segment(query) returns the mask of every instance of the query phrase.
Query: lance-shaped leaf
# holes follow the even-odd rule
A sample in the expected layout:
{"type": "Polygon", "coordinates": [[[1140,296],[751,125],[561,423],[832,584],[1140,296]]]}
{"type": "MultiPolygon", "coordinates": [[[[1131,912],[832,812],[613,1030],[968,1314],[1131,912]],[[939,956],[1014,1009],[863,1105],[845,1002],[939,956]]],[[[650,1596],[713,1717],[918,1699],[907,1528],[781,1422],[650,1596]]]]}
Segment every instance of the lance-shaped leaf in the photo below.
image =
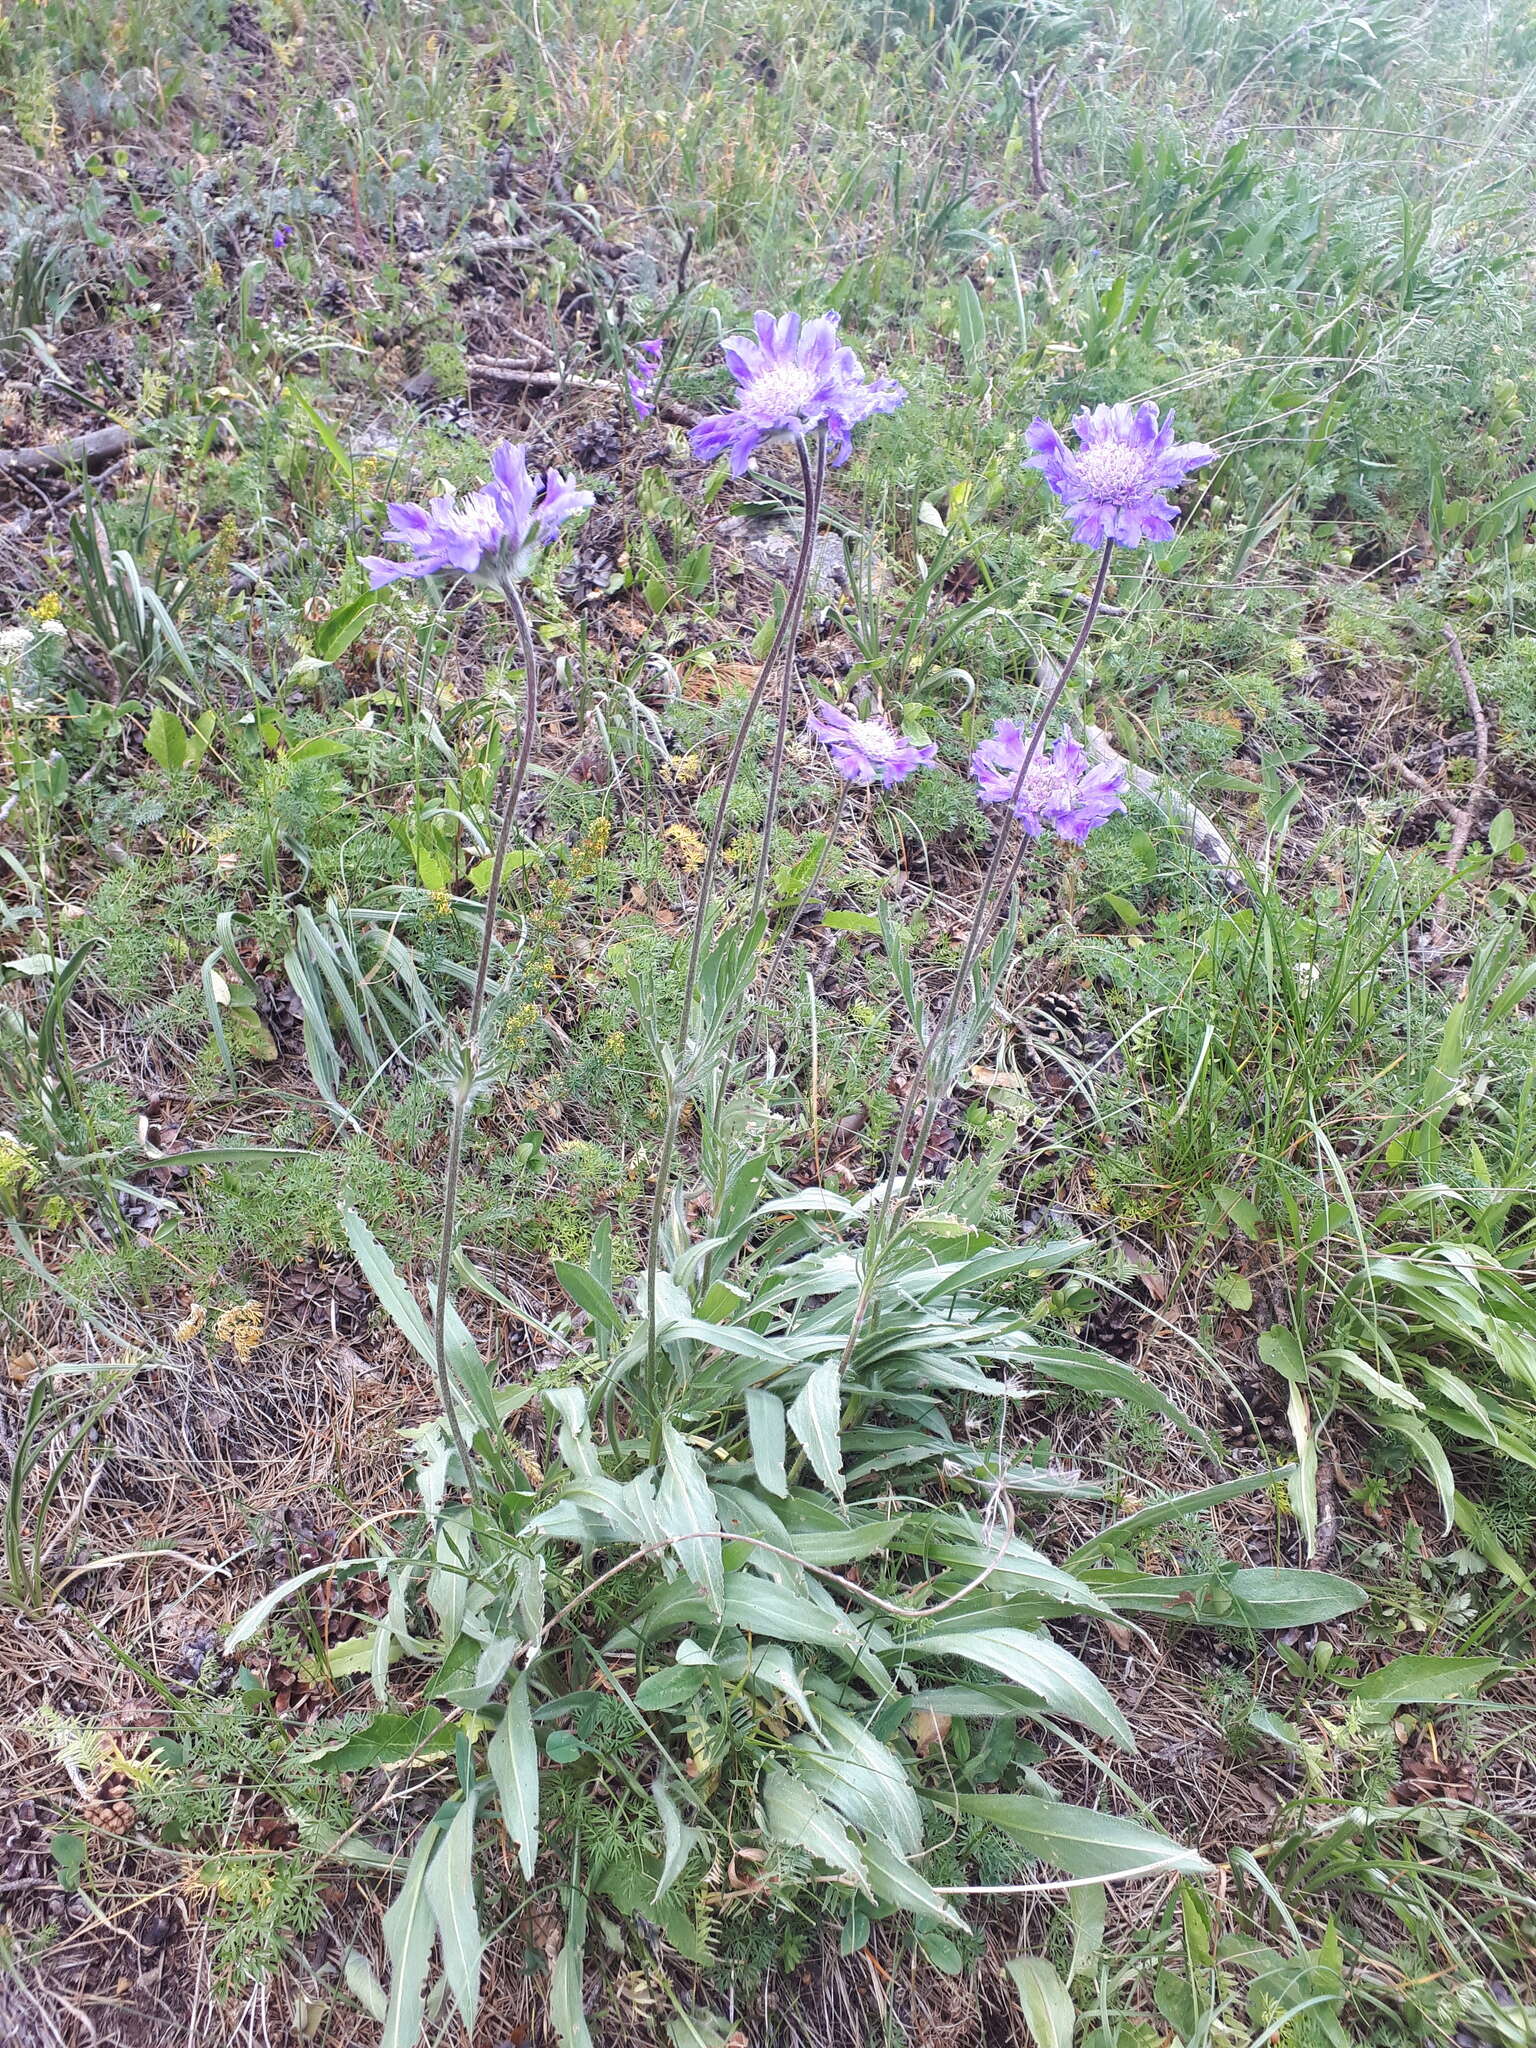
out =
{"type": "Polygon", "coordinates": [[[1197,1873],[1209,1867],[1200,1855],[1143,1826],[1110,1814],[1028,1794],[963,1794],[943,1803],[999,1827],[1034,1856],[1073,1877],[1104,1879],[1133,1875],[1141,1871],[1197,1873]]]}
{"type": "Polygon", "coordinates": [[[862,1889],[868,1890],[861,1853],[837,1812],[796,1776],[777,1766],[769,1765],[762,1774],[761,1787],[769,1840],[802,1850],[849,1878],[862,1889]]]}
{"type": "Polygon", "coordinates": [[[477,2016],[481,1967],[485,1944],[479,1924],[475,1897],[473,1864],[475,1801],[472,1797],[462,1802],[427,1870],[425,1887],[440,1939],[445,1974],[468,2035],[473,2038],[477,2016]]]}
{"type": "Polygon", "coordinates": [[[863,1845],[863,1856],[870,1887],[882,1903],[910,1911],[921,1919],[939,1920],[963,1931],[968,1925],[947,1899],[938,1894],[880,1834],[872,1831],[867,1833],[863,1845]]]}
{"type": "Polygon", "coordinates": [[[917,1657],[960,1657],[994,1672],[1034,1696],[1040,1706],[1110,1738],[1127,1751],[1135,1749],[1134,1739],[1119,1709],[1099,1679],[1078,1659],[1043,1633],[1007,1627],[963,1628],[940,1624],[921,1640],[907,1644],[908,1653],[917,1657]]]}
{"type": "Polygon", "coordinates": [[[435,1824],[425,1829],[412,1854],[403,1882],[381,1925],[391,1969],[388,1997],[380,2048],[414,2048],[420,2037],[425,2013],[425,1987],[434,1935],[433,1915],[426,1893],[426,1876],[440,1839],[435,1824]]]}
{"type": "Polygon", "coordinates": [[[716,1534],[698,1535],[693,1532],[719,1532],[720,1524],[713,1497],[698,1454],[669,1423],[662,1431],[666,1468],[656,1496],[657,1515],[666,1533],[676,1539],[677,1554],[688,1576],[702,1590],[714,1614],[720,1615],[724,1594],[724,1573],[721,1544],[716,1534]]]}
{"type": "Polygon", "coordinates": [[[523,1878],[532,1881],[538,1852],[540,1795],[537,1742],[532,1720],[527,1678],[521,1676],[510,1690],[502,1718],[488,1745],[488,1763],[498,1794],[504,1827],[517,1850],[523,1878]]]}
{"type": "Polygon", "coordinates": [[[841,1439],[841,1367],[834,1357],[814,1369],[788,1410],[788,1425],[803,1448],[816,1474],[832,1493],[841,1500],[844,1491],[841,1439]]]}

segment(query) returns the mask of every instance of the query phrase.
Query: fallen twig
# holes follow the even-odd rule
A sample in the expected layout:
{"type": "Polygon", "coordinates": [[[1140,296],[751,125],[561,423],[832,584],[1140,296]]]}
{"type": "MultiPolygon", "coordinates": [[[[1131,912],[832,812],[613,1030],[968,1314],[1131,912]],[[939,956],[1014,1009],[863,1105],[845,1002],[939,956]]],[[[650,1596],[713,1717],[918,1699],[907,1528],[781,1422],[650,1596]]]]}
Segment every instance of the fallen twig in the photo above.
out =
{"type": "MultiPolygon", "coordinates": [[[[624,395],[619,385],[611,380],[593,378],[548,367],[536,367],[496,358],[471,357],[467,365],[471,379],[518,386],[527,389],[545,391],[571,390],[620,397],[624,395]]],[[[697,410],[663,394],[656,403],[656,414],[669,422],[686,427],[694,426],[701,416],[697,410]]]]}
{"type": "Polygon", "coordinates": [[[0,449],[0,474],[62,470],[108,460],[124,454],[132,444],[132,432],[120,425],[91,431],[67,440],[12,449],[0,449]]]}
{"type": "Polygon", "coordinates": [[[1488,722],[1458,637],[1453,628],[1446,624],[1443,633],[1465,695],[1474,730],[1474,778],[1463,803],[1454,807],[1453,831],[1445,865],[1454,874],[1465,853],[1481,800],[1486,792],[1490,751],[1488,722]]]}
{"type": "Polygon", "coordinates": [[[1102,764],[1123,770],[1131,784],[1146,797],[1210,868],[1229,894],[1245,901],[1250,893],[1233,850],[1215,823],[1184,795],[1120,755],[1101,728],[1085,723],[1082,729],[1087,748],[1102,764]]]}

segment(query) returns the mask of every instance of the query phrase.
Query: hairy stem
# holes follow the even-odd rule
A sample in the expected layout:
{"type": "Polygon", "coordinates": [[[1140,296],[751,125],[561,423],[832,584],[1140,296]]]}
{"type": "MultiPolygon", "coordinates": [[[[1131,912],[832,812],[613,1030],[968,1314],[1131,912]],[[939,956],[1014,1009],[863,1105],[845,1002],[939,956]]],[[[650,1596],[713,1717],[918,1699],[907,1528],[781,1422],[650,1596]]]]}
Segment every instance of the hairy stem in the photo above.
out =
{"type": "Polygon", "coordinates": [[[1103,599],[1115,543],[1105,543],[1084,618],[1069,654],[1049,690],[1033,725],[984,877],[976,907],[944,1007],[930,1031],[926,1047],[906,1091],[889,1155],[886,1201],[872,1222],[866,1247],[864,1280],[845,1355],[850,1356],[872,1290],[880,1251],[895,1232],[919,1176],[924,1153],[939,1112],[953,1087],[929,1091],[936,1055],[948,1047],[973,970],[994,925],[994,890],[999,908],[1010,901],[1029,842],[1020,830],[1013,855],[997,884],[1016,821],[1015,810],[1052,718],[1082,657],[1103,599]],[[901,1161],[921,1102],[925,1105],[904,1174],[901,1161]]]}
{"type": "MultiPolygon", "coordinates": [[[[648,1230],[646,1289],[649,1360],[654,1361],[658,1320],[656,1294],[660,1241],[682,1107],[682,1092],[703,946],[710,915],[730,801],[754,723],[783,649],[789,648],[783,694],[787,706],[795,643],[809,577],[825,463],[825,429],[817,428],[814,465],[801,438],[795,442],[802,469],[804,508],[799,555],[783,615],[743,713],[728,759],[700,878],[699,896],[690,943],[672,1071],[667,1075],[668,1109],[657,1161],[648,1230]]],[[[778,773],[782,766],[783,741],[776,746],[771,802],[776,802],[778,773]]],[[[764,817],[765,846],[774,824],[771,804],[764,817]]],[[[787,710],[781,705],[780,729],[787,723],[787,710]]]]}
{"type": "Polygon", "coordinates": [[[472,1497],[478,1497],[479,1479],[458,1415],[456,1393],[447,1362],[446,1334],[450,1279],[464,1138],[482,1064],[480,1037],[493,948],[496,915],[513,828],[530,761],[536,722],[539,680],[536,647],[529,618],[511,576],[500,579],[498,586],[511,610],[520,641],[524,674],[524,703],[519,746],[509,773],[504,762],[495,801],[499,810],[467,1025],[463,1069],[453,1092],[443,1193],[443,1221],[434,1286],[432,1331],[434,1372],[445,1419],[472,1497]]]}
{"type": "MultiPolygon", "coordinates": [[[[796,675],[798,626],[809,581],[815,538],[814,520],[804,528],[794,584],[786,614],[787,629],[783,637],[783,676],[765,799],[764,820],[758,856],[750,917],[755,918],[764,906],[771,867],[772,835],[778,806],[796,675]]],[[[796,442],[806,503],[819,507],[826,467],[826,440],[824,430],[817,433],[814,472],[802,438],[796,442]]]]}

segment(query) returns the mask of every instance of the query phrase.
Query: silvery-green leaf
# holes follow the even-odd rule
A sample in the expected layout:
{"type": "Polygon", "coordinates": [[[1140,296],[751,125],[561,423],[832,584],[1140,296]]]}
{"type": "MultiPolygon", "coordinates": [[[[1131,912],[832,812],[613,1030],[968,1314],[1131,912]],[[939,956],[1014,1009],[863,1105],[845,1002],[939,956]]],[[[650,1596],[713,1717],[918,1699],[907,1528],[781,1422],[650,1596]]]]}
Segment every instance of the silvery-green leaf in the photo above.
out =
{"type": "Polygon", "coordinates": [[[784,1497],[788,1491],[785,1471],[786,1421],[784,1403],[768,1390],[753,1387],[746,1390],[744,1395],[752,1454],[757,1478],[766,1491],[778,1497],[784,1497]]]}
{"type": "Polygon", "coordinates": [[[468,2035],[473,2038],[478,2007],[481,1966],[485,1943],[479,1926],[474,1887],[474,1841],[475,1801],[471,1798],[462,1803],[427,1870],[425,1889],[438,1930],[445,1973],[468,2035]]]}
{"type": "Polygon", "coordinates": [[[841,1368],[838,1359],[829,1359],[811,1373],[788,1411],[787,1422],[822,1482],[839,1500],[843,1494],[841,1435],[841,1368]]]}
{"type": "Polygon", "coordinates": [[[520,1677],[510,1691],[503,1716],[488,1745],[488,1764],[498,1793],[504,1826],[516,1848],[524,1879],[532,1879],[537,1858],[539,1834],[539,1777],[537,1742],[532,1720],[527,1677],[520,1677]]]}
{"type": "Polygon", "coordinates": [[[940,1920],[956,1928],[965,1929],[967,1924],[947,1899],[938,1894],[877,1831],[868,1831],[863,1842],[863,1860],[870,1887],[881,1902],[911,1911],[920,1918],[940,1920]]]}
{"type": "Polygon", "coordinates": [[[699,1830],[685,1823],[678,1807],[662,1778],[659,1774],[652,1782],[651,1794],[662,1821],[664,1845],[663,1865],[653,1899],[653,1905],[661,1900],[680,1876],[699,1837],[699,1830]]]}
{"type": "Polygon", "coordinates": [[[1109,1879],[1144,1870],[1196,1874],[1209,1867],[1202,1857],[1150,1829],[1121,1817],[1030,1794],[985,1793],[956,1795],[952,1803],[961,1812],[998,1826],[1032,1855],[1071,1876],[1109,1879]]]}
{"type": "Polygon", "coordinates": [[[1121,1713],[1099,1679],[1078,1659],[1043,1633],[1005,1627],[962,1629],[943,1626],[904,1647],[912,1657],[960,1657],[995,1672],[1035,1696],[1043,1708],[1062,1715],[1112,1739],[1127,1751],[1135,1748],[1134,1739],[1121,1713]]]}
{"type": "Polygon", "coordinates": [[[1025,2022],[1035,2048],[1072,2048],[1076,2017],[1072,2000],[1053,1965],[1042,1958],[1023,1956],[1007,1960],[1005,1967],[1018,1992],[1025,2022]]]}
{"type": "Polygon", "coordinates": [[[657,1497],[659,1514],[669,1535],[677,1537],[676,1550],[687,1574],[702,1591],[717,1615],[722,1609],[724,1589],[722,1546],[713,1534],[699,1538],[687,1532],[718,1532],[720,1527],[713,1496],[698,1454],[669,1423],[662,1428],[666,1472],[657,1497]]]}
{"type": "Polygon", "coordinates": [[[760,1781],[769,1839],[800,1849],[852,1879],[862,1889],[867,1889],[862,1858],[843,1821],[832,1807],[796,1776],[772,1764],[765,1770],[760,1781]]]}
{"type": "Polygon", "coordinates": [[[584,1898],[573,1884],[566,1893],[567,1920],[563,1945],[551,1964],[548,2008],[550,2021],[563,2048],[592,2048],[591,2036],[585,2020],[583,2000],[583,1957],[587,1907],[584,1898]]]}
{"type": "Polygon", "coordinates": [[[411,1856],[402,1884],[382,1922],[382,1932],[391,1967],[388,2000],[380,2048],[414,2048],[420,2038],[425,2012],[425,1986],[434,1934],[433,1919],[425,1888],[427,1872],[440,1838],[436,1825],[425,1828],[411,1856]]]}
{"type": "Polygon", "coordinates": [[[796,1774],[865,1833],[879,1832],[903,1856],[915,1855],[924,1843],[922,1810],[903,1763],[895,1753],[869,1733],[861,1722],[830,1702],[818,1696],[819,1739],[805,1734],[794,1739],[796,1774]]]}

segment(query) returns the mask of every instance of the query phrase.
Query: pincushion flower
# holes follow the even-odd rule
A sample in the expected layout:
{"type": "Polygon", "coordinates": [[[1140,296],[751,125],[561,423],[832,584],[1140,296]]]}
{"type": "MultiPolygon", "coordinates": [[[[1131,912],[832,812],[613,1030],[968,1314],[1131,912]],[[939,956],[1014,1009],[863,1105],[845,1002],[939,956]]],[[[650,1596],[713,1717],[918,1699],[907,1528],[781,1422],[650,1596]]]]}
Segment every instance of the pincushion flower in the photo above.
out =
{"type": "Polygon", "coordinates": [[[484,584],[527,576],[540,547],[552,543],[564,522],[595,502],[592,494],[572,487],[554,470],[547,471],[541,488],[528,469],[524,446],[502,442],[491,455],[491,477],[482,488],[463,494],[444,493],[425,504],[391,503],[383,541],[411,549],[411,559],[400,561],[370,555],[360,558],[374,590],[401,578],[456,572],[484,584]]]}
{"type": "Polygon", "coordinates": [[[818,701],[807,718],[807,729],[824,743],[834,766],[849,782],[861,787],[877,783],[889,789],[937,759],[936,743],[913,743],[881,717],[861,719],[839,708],[818,701]]]}
{"type": "Polygon", "coordinates": [[[980,743],[973,756],[971,767],[983,803],[1010,803],[1023,830],[1031,839],[1041,837],[1048,826],[1069,842],[1082,846],[1091,830],[1126,808],[1123,797],[1127,777],[1121,767],[1094,765],[1070,731],[1063,731],[1050,753],[1039,752],[1019,786],[1020,770],[1026,755],[1028,736],[1013,720],[997,720],[992,737],[980,743]]]}
{"type": "Polygon", "coordinates": [[[627,376],[627,386],[636,415],[641,419],[649,418],[655,409],[652,397],[661,369],[661,359],[665,345],[664,340],[658,336],[638,344],[636,353],[640,359],[627,376]]]}
{"type": "Polygon", "coordinates": [[[722,342],[723,353],[738,386],[736,409],[702,421],[691,432],[693,454],[705,462],[727,454],[734,476],[742,476],[756,451],[777,441],[800,438],[821,427],[825,429],[834,466],[848,459],[853,427],[874,414],[894,412],[905,400],[905,390],[891,379],[867,379],[854,352],[839,341],[837,313],[828,313],[803,325],[794,312],[778,318],[761,311],[754,318],[755,336],[733,336],[722,342]]]}
{"type": "Polygon", "coordinates": [[[1111,542],[1126,547],[1171,539],[1178,510],[1162,494],[1179,486],[1190,472],[1214,459],[1216,451],[1200,443],[1175,443],[1172,413],[1160,424],[1156,404],[1099,406],[1079,413],[1072,424],[1081,446],[1072,452],[1051,424],[1037,417],[1025,432],[1031,452],[1027,466],[1038,468],[1073,520],[1073,539],[1082,544],[1099,547],[1111,542]]]}

